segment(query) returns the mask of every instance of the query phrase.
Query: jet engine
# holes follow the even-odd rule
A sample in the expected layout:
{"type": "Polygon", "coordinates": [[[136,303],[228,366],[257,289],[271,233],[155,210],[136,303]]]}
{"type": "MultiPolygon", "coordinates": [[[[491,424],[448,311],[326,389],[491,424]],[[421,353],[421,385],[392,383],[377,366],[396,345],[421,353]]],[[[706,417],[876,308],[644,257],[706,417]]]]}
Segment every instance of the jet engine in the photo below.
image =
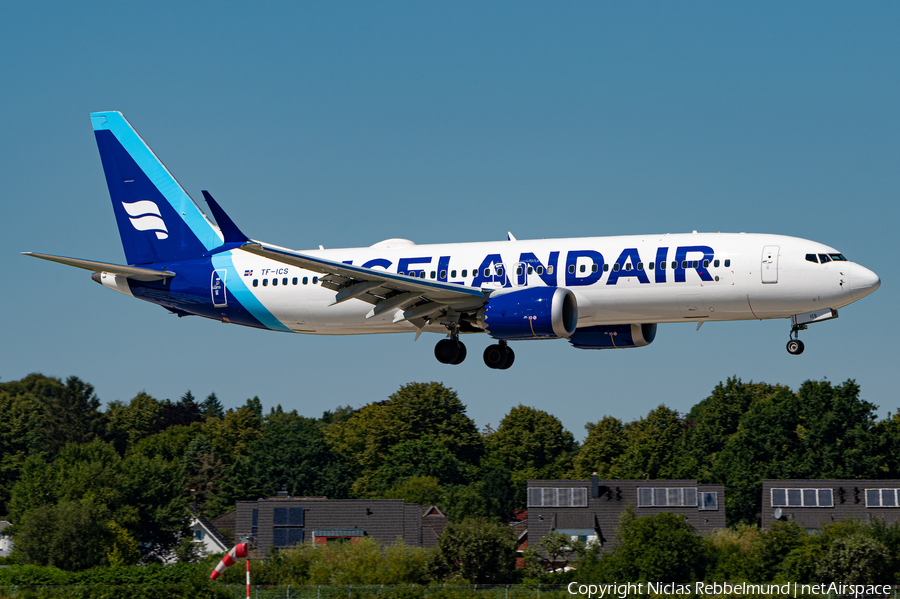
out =
{"type": "Polygon", "coordinates": [[[581,349],[604,349],[641,347],[651,344],[655,338],[657,330],[657,323],[644,324],[607,325],[586,327],[577,329],[569,338],[569,342],[575,347],[581,349]]]}
{"type": "Polygon", "coordinates": [[[476,323],[492,337],[499,340],[518,340],[567,338],[577,330],[577,302],[574,294],[569,289],[554,287],[539,287],[519,290],[492,296],[478,314],[476,323]]]}

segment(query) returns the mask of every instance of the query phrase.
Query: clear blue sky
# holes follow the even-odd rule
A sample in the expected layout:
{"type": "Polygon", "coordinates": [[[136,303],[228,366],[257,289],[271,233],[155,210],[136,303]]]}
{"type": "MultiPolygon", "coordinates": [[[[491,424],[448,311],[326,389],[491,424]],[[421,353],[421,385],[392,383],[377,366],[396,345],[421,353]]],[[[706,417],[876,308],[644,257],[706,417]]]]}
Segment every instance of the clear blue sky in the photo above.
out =
{"type": "Polygon", "coordinates": [[[277,404],[313,417],[336,405],[382,400],[406,382],[437,380],[456,390],[479,426],[494,425],[518,402],[550,411],[581,439],[584,423],[609,414],[630,421],[661,403],[685,412],[728,376],[796,387],[806,379],[857,380],[883,416],[897,407],[897,232],[900,225],[900,4],[883,2],[625,3],[430,2],[248,3],[6,2],[0,23],[2,251],[0,378],[6,382],[33,372],[62,377],[77,375],[95,386],[102,401],[127,400],[142,390],[160,398],[216,393],[228,408],[258,394],[266,409],[277,404]],[[788,321],[661,326],[655,344],[639,350],[576,351],[564,341],[516,342],[517,363],[510,371],[489,371],[479,359],[488,337],[468,337],[470,359],[457,368],[438,364],[431,353],[438,336],[315,337],[264,332],[193,318],[178,319],[161,308],[116,294],[90,281],[90,273],[19,256],[19,251],[37,251],[114,262],[124,261],[88,112],[121,110],[193,197],[208,188],[249,236],[294,248],[364,246],[395,236],[421,243],[525,238],[701,231],[769,232],[799,236],[830,244],[882,276],[881,290],[802,334],[807,350],[800,358],[787,355],[788,321]]]}

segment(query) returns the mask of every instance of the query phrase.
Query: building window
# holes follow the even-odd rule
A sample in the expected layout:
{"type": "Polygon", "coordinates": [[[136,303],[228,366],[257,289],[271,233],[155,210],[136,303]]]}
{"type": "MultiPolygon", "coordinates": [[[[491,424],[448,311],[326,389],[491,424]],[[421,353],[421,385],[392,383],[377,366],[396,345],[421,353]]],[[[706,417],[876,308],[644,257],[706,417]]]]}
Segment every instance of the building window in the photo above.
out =
{"type": "Polygon", "coordinates": [[[822,489],[808,488],[804,489],[778,488],[773,488],[771,491],[771,507],[833,507],[833,492],[832,488],[822,489]]]}
{"type": "Polygon", "coordinates": [[[698,505],[697,500],[697,487],[671,488],[664,487],[660,488],[638,487],[638,507],[695,507],[698,505]]]}
{"type": "Polygon", "coordinates": [[[280,548],[288,547],[302,543],[304,538],[304,530],[301,528],[275,528],[273,531],[273,546],[280,548]]]}
{"type": "Polygon", "coordinates": [[[198,541],[203,541],[204,537],[204,532],[202,529],[198,529],[194,531],[194,539],[198,541]]]}
{"type": "Polygon", "coordinates": [[[880,507],[891,508],[898,507],[898,489],[866,489],[866,507],[880,507]]]}
{"type": "Polygon", "coordinates": [[[587,488],[583,487],[577,487],[573,488],[528,488],[528,505],[531,507],[587,507],[587,488]]]}
{"type": "Polygon", "coordinates": [[[715,511],[718,509],[717,504],[718,501],[717,496],[717,492],[700,492],[698,495],[698,510],[705,511],[715,511]]]}

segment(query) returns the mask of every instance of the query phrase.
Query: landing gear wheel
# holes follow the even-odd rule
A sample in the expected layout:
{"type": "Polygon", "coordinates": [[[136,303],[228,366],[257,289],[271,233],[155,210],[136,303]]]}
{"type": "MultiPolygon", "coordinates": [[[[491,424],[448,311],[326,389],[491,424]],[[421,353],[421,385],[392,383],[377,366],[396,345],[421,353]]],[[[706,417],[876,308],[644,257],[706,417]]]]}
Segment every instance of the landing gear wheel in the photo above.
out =
{"type": "Polygon", "coordinates": [[[464,359],[465,353],[464,346],[456,341],[451,339],[441,339],[436,345],[434,351],[435,356],[438,361],[444,364],[455,364],[457,360],[461,361],[460,357],[460,347],[463,347],[462,354],[464,359]]]}
{"type": "Polygon", "coordinates": [[[467,350],[465,345],[461,342],[457,342],[458,348],[458,355],[456,359],[450,364],[457,365],[461,363],[465,360],[467,354],[467,350]]]}
{"type": "Polygon", "coordinates": [[[505,347],[506,353],[506,358],[505,363],[501,366],[497,368],[501,369],[509,369],[513,364],[515,359],[515,355],[512,349],[508,347],[505,347]]]}
{"type": "Polygon", "coordinates": [[[483,357],[485,363],[489,368],[496,369],[507,369],[513,364],[515,357],[514,352],[504,344],[495,344],[487,347],[484,352],[483,357]]]}
{"type": "Polygon", "coordinates": [[[805,348],[803,342],[798,339],[791,339],[787,344],[786,348],[788,352],[792,355],[798,355],[802,354],[805,348]]]}

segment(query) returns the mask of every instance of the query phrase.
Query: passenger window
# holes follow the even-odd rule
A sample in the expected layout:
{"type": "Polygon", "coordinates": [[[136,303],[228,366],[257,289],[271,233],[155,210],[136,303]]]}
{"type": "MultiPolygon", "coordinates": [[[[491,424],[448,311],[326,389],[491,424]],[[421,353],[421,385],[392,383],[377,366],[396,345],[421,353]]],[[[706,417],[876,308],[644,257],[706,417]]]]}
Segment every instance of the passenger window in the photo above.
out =
{"type": "Polygon", "coordinates": [[[684,260],[681,264],[682,269],[687,269],[688,267],[688,261],[684,260]]]}
{"type": "Polygon", "coordinates": [[[308,277],[303,277],[302,279],[302,283],[303,285],[307,285],[308,283],[308,277]]]}
{"type": "Polygon", "coordinates": [[[554,267],[555,266],[551,265],[547,267],[547,273],[551,275],[552,275],[554,271],[554,267]]]}
{"type": "Polygon", "coordinates": [[[620,269],[620,265],[617,263],[616,262],[613,266],[613,270],[614,272],[618,272],[620,269]]]}
{"type": "Polygon", "coordinates": [[[726,267],[730,267],[731,263],[731,261],[730,259],[726,259],[724,262],[724,266],[726,267]]]}
{"type": "Polygon", "coordinates": [[[581,266],[580,264],[580,272],[584,273],[586,271],[586,267],[583,263],[581,266]]]}
{"type": "Polygon", "coordinates": [[[544,270],[543,266],[538,266],[537,269],[537,273],[538,275],[542,275],[544,270]]]}
{"type": "Polygon", "coordinates": [[[608,272],[610,267],[610,266],[607,262],[603,267],[604,272],[608,272]]]}
{"type": "Polygon", "coordinates": [[[490,270],[489,268],[485,268],[484,271],[484,275],[485,277],[489,277],[490,275],[490,270]]]}
{"type": "Polygon", "coordinates": [[[298,283],[298,278],[296,277],[295,276],[292,280],[292,284],[296,286],[298,283]]]}
{"type": "Polygon", "coordinates": [[[592,272],[596,273],[598,270],[598,266],[597,264],[593,264],[592,267],[592,272]]]}
{"type": "Polygon", "coordinates": [[[263,286],[267,286],[268,284],[268,279],[263,279],[262,282],[263,286]]]}
{"type": "Polygon", "coordinates": [[[827,263],[831,261],[831,258],[826,254],[819,254],[820,263],[825,264],[823,263],[827,263]]]}
{"type": "Polygon", "coordinates": [[[440,278],[443,280],[447,278],[447,272],[446,270],[442,270],[441,272],[440,270],[440,278]]]}
{"type": "Polygon", "coordinates": [[[661,270],[665,270],[666,267],[666,263],[661,261],[659,265],[661,270]]]}
{"type": "Polygon", "coordinates": [[[529,275],[533,274],[533,267],[529,266],[527,268],[527,274],[529,275]]]}
{"type": "Polygon", "coordinates": [[[426,274],[424,270],[420,272],[419,278],[424,279],[426,276],[426,274]]]}
{"type": "Polygon", "coordinates": [[[714,263],[714,267],[718,268],[720,265],[720,261],[717,259],[715,259],[713,265],[714,263]]]}
{"type": "Polygon", "coordinates": [[[651,263],[653,262],[649,263],[648,264],[648,270],[654,270],[655,263],[651,263]]]}
{"type": "Polygon", "coordinates": [[[516,274],[517,276],[521,276],[523,274],[523,270],[521,266],[518,266],[516,269],[516,274]]]}
{"type": "Polygon", "coordinates": [[[671,268],[673,269],[677,269],[677,264],[679,264],[675,261],[672,261],[671,264],[671,268]]]}
{"type": "Polygon", "coordinates": [[[436,275],[435,271],[431,271],[430,276],[431,279],[435,279],[436,275]]]}
{"type": "Polygon", "coordinates": [[[568,271],[570,274],[574,274],[575,272],[575,266],[573,265],[569,265],[568,270],[568,271]]]}
{"type": "Polygon", "coordinates": [[[818,259],[816,255],[811,253],[810,254],[806,254],[805,259],[810,262],[818,264],[818,259]]]}
{"type": "Polygon", "coordinates": [[[468,275],[467,270],[468,269],[463,269],[461,275],[462,273],[462,278],[467,278],[468,275]]]}
{"type": "Polygon", "coordinates": [[[286,277],[282,279],[282,284],[286,286],[287,284],[288,286],[288,278],[286,277]]]}
{"type": "Polygon", "coordinates": [[[709,261],[708,259],[703,261],[703,266],[704,268],[708,268],[709,266],[709,261]]]}
{"type": "Polygon", "coordinates": [[[504,270],[502,267],[498,266],[495,265],[495,269],[497,276],[503,276],[504,272],[504,270]]]}
{"type": "Polygon", "coordinates": [[[312,284],[315,285],[318,283],[318,277],[316,276],[315,275],[312,279],[312,284]]]}
{"type": "Polygon", "coordinates": [[[253,279],[253,283],[252,281],[253,287],[257,287],[259,282],[258,279],[253,279]]]}
{"type": "Polygon", "coordinates": [[[644,270],[644,266],[642,262],[639,262],[637,266],[637,270],[644,270]]]}
{"type": "Polygon", "coordinates": [[[632,269],[632,265],[629,261],[629,263],[626,263],[624,267],[625,269],[625,271],[629,271],[632,269]]]}
{"type": "Polygon", "coordinates": [[[692,267],[695,269],[699,267],[699,261],[693,261],[692,267]]]}
{"type": "Polygon", "coordinates": [[[272,280],[272,284],[273,286],[277,286],[278,284],[278,280],[277,278],[273,278],[272,280]]]}
{"type": "Polygon", "coordinates": [[[456,270],[452,270],[451,273],[451,278],[456,278],[457,276],[457,272],[456,270]]]}

